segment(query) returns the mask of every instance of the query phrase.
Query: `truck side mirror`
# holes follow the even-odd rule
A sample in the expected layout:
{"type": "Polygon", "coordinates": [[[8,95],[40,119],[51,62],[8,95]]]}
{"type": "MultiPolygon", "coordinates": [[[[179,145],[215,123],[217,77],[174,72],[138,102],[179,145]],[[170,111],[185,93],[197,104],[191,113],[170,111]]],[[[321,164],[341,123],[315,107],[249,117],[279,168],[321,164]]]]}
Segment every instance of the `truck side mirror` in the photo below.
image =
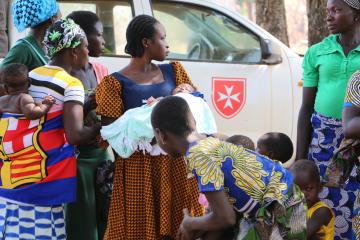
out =
{"type": "Polygon", "coordinates": [[[271,41],[268,39],[266,39],[260,38],[260,44],[262,55],[262,59],[266,59],[270,57],[272,53],[271,52],[271,41]]]}
{"type": "Polygon", "coordinates": [[[272,44],[271,40],[262,38],[260,38],[260,44],[262,56],[262,61],[267,64],[277,64],[282,62],[282,60],[281,55],[273,53],[272,44]]]}

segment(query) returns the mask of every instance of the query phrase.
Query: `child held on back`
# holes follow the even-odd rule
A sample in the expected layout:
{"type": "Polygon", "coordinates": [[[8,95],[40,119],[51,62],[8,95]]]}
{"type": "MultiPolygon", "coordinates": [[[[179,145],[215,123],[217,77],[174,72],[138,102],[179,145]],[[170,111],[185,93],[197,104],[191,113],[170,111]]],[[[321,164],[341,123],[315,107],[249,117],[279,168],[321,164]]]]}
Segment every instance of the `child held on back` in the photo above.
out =
{"type": "Polygon", "coordinates": [[[26,118],[31,120],[40,118],[44,116],[55,102],[55,100],[52,96],[48,96],[40,103],[35,103],[34,99],[28,93],[28,89],[30,85],[30,81],[28,77],[28,71],[26,66],[22,64],[9,64],[1,70],[1,81],[5,87],[6,95],[0,97],[0,113],[8,113],[23,114],[26,118]]]}
{"type": "Polygon", "coordinates": [[[319,199],[318,195],[321,191],[322,187],[320,182],[320,178],[319,171],[316,165],[313,161],[307,160],[298,160],[291,168],[294,178],[294,182],[298,185],[305,196],[306,201],[308,209],[307,216],[307,239],[333,240],[334,236],[335,216],[331,209],[325,203],[319,199]]]}

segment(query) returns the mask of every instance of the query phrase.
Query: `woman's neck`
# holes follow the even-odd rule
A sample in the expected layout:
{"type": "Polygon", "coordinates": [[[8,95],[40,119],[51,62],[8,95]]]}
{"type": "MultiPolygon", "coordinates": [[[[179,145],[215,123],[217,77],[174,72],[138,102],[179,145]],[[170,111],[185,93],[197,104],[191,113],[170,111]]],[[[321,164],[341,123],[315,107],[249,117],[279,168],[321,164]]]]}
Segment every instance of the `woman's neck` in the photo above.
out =
{"type": "Polygon", "coordinates": [[[194,131],[183,140],[181,146],[182,144],[181,149],[182,147],[182,152],[186,153],[186,152],[188,149],[190,144],[194,142],[199,141],[206,138],[206,136],[198,133],[197,131],[194,131]]]}
{"type": "Polygon", "coordinates": [[[90,71],[88,70],[92,70],[92,65],[89,63],[88,62],[84,68],[74,69],[72,69],[72,72],[76,73],[90,71]]]}
{"type": "Polygon", "coordinates": [[[148,58],[144,56],[145,57],[135,58],[131,58],[129,65],[133,69],[139,72],[141,72],[145,73],[150,72],[154,70],[154,64],[150,61],[152,60],[148,58]]]}
{"type": "Polygon", "coordinates": [[[345,32],[340,34],[339,36],[339,40],[340,44],[344,47],[349,47],[356,48],[359,44],[360,46],[360,27],[353,27],[356,29],[353,29],[350,31],[345,32]]]}
{"type": "Polygon", "coordinates": [[[33,37],[37,43],[40,48],[43,48],[44,46],[43,41],[45,37],[46,31],[46,29],[40,28],[34,28],[30,30],[30,33],[33,37]]]}
{"type": "Polygon", "coordinates": [[[71,74],[71,73],[73,69],[71,63],[68,63],[70,62],[64,59],[65,58],[58,56],[60,57],[56,57],[52,59],[49,63],[49,65],[53,66],[57,66],[63,68],[67,73],[71,74]]]}

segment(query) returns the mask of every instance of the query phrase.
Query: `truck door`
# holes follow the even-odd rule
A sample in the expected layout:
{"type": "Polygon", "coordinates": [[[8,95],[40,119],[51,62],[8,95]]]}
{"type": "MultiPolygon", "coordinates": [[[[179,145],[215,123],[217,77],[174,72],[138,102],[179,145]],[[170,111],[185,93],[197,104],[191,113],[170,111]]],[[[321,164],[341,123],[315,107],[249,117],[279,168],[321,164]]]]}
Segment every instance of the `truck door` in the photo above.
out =
{"type": "MultiPolygon", "coordinates": [[[[261,38],[250,29],[232,18],[224,14],[215,8],[210,8],[207,1],[188,1],[152,1],[153,14],[165,27],[167,31],[167,41],[170,46],[170,59],[180,60],[185,67],[194,83],[204,94],[215,115],[220,132],[230,135],[235,134],[245,134],[255,139],[266,132],[273,130],[281,131],[291,136],[291,121],[292,117],[291,106],[285,106],[285,102],[281,108],[282,116],[288,120],[286,124],[275,129],[272,124],[274,119],[272,110],[276,108],[273,102],[273,93],[281,94],[282,88],[291,82],[289,68],[285,69],[280,50],[279,59],[276,64],[268,64],[263,61],[262,43],[261,38]],[[284,82],[282,87],[274,92],[272,86],[275,80],[284,82]],[[272,79],[275,76],[283,79],[272,79]]],[[[291,84],[287,93],[283,93],[285,98],[289,97],[291,105],[291,84]]]]}

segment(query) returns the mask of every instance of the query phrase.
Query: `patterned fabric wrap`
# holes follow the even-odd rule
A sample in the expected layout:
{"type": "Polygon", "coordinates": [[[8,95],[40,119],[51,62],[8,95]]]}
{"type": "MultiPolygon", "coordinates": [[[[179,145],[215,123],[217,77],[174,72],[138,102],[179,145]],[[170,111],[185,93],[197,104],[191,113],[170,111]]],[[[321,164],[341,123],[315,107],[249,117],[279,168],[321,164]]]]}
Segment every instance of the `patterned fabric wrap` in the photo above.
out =
{"type": "Polygon", "coordinates": [[[348,83],[347,88],[344,107],[345,106],[355,106],[359,108],[360,108],[360,71],[358,71],[354,73],[348,83]]]}
{"type": "MultiPolygon", "coordinates": [[[[344,137],[343,133],[341,120],[339,120],[323,116],[317,113],[313,113],[311,120],[313,129],[312,136],[312,140],[309,149],[308,159],[314,161],[319,168],[321,178],[324,179],[327,169],[331,162],[334,152],[338,150],[344,137]]],[[[355,175],[356,171],[354,167],[350,175],[349,180],[347,180],[342,188],[332,187],[324,187],[322,192],[319,195],[320,199],[326,203],[332,209],[336,216],[335,227],[335,240],[344,239],[351,239],[351,233],[354,203],[356,194],[359,190],[359,185],[356,181],[355,175]]]]}
{"type": "Polygon", "coordinates": [[[329,165],[326,170],[324,178],[324,183],[329,187],[342,187],[349,178],[355,166],[356,170],[355,175],[356,179],[360,184],[360,176],[359,172],[360,168],[360,164],[358,158],[360,155],[360,140],[344,139],[341,144],[339,149],[335,152],[333,157],[329,165]]]}
{"type": "Polygon", "coordinates": [[[353,239],[358,240],[360,240],[360,191],[358,191],[356,200],[354,204],[354,214],[355,216],[353,220],[353,239]]]}
{"type": "MultiPolygon", "coordinates": [[[[112,123],[102,128],[101,133],[102,138],[107,141],[120,157],[124,158],[128,158],[136,151],[146,152],[152,155],[165,153],[163,151],[155,152],[153,147],[159,145],[152,145],[151,143],[154,138],[154,133],[151,124],[151,113],[157,103],[150,106],[146,104],[137,108],[130,109],[124,113],[121,117],[112,123]]],[[[213,134],[217,132],[217,129],[214,117],[207,103],[200,97],[193,96],[192,94],[186,93],[179,93],[174,95],[186,100],[195,119],[197,131],[200,133],[209,134],[213,134]]]]}
{"type": "Polygon", "coordinates": [[[69,48],[74,48],[80,45],[82,39],[87,38],[84,32],[79,25],[78,25],[71,19],[64,19],[66,20],[61,20],[57,22],[51,27],[48,30],[45,36],[44,40],[45,48],[46,46],[48,56],[52,59],[54,55],[64,49],[69,48]]]}
{"type": "Polygon", "coordinates": [[[344,0],[345,3],[349,5],[349,6],[358,10],[360,10],[360,1],[358,0],[344,0]]]}
{"type": "Polygon", "coordinates": [[[281,240],[286,239],[297,240],[306,239],[305,228],[306,230],[305,204],[303,195],[300,189],[294,184],[293,188],[289,195],[289,199],[286,205],[287,209],[284,212],[284,206],[282,206],[277,202],[269,208],[269,205],[265,206],[259,210],[259,214],[253,218],[241,218],[239,222],[238,228],[237,240],[260,240],[264,239],[275,240],[281,240]]]}
{"type": "Polygon", "coordinates": [[[12,8],[13,20],[15,25],[19,32],[21,32],[26,28],[33,27],[49,19],[57,14],[59,7],[56,0],[17,0],[13,2],[12,8]]]}
{"type": "MultiPolygon", "coordinates": [[[[348,83],[346,96],[345,100],[344,107],[350,107],[348,106],[360,108],[360,71],[356,71],[351,78],[348,83]]],[[[352,227],[353,233],[352,239],[359,240],[360,240],[360,192],[358,189],[357,193],[357,197],[356,200],[354,204],[354,210],[353,212],[354,216],[353,223],[352,227]]],[[[359,156],[360,154],[355,154],[357,158],[353,160],[358,164],[357,166],[357,179],[359,185],[360,179],[360,175],[359,156]]],[[[346,140],[354,143],[353,144],[353,145],[360,144],[360,140],[346,140]]],[[[336,168],[336,170],[342,174],[343,174],[343,169],[336,168]]]]}
{"type": "MultiPolygon", "coordinates": [[[[260,237],[259,239],[281,239],[284,237],[287,239],[305,239],[306,219],[303,195],[297,186],[293,184],[293,178],[290,172],[286,170],[278,163],[244,148],[230,143],[224,142],[214,138],[208,138],[192,144],[191,145],[186,155],[188,166],[188,170],[194,174],[197,180],[199,189],[202,193],[224,190],[228,196],[229,202],[233,205],[234,209],[246,217],[242,223],[246,223],[252,222],[250,229],[260,237]]],[[[246,237],[246,231],[242,225],[240,228],[240,239],[255,239],[246,237]]]]}
{"type": "Polygon", "coordinates": [[[9,202],[3,199],[0,199],[0,239],[55,239],[59,240],[66,239],[65,223],[64,218],[64,208],[62,205],[56,206],[44,206],[22,205],[9,202]]]}

